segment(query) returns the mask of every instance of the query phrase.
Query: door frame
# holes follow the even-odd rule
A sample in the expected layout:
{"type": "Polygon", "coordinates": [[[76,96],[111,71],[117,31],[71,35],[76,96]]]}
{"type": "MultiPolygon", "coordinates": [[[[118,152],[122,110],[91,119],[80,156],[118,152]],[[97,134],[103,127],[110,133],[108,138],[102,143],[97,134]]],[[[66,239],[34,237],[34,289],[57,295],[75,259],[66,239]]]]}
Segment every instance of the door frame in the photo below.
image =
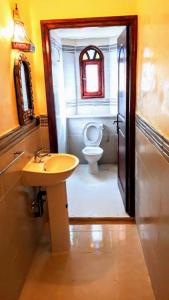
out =
{"type": "Polygon", "coordinates": [[[95,27],[116,26],[126,26],[128,31],[129,41],[129,72],[128,76],[129,84],[129,100],[128,98],[129,113],[127,117],[128,119],[128,136],[129,140],[128,145],[128,167],[126,171],[127,181],[127,211],[130,216],[134,217],[135,213],[135,118],[136,96],[136,71],[137,49],[137,15],[131,15],[127,16],[114,16],[104,17],[84,18],[66,19],[44,20],[40,21],[41,28],[42,42],[43,53],[44,69],[45,83],[46,95],[48,118],[49,133],[50,145],[51,152],[58,152],[57,131],[56,124],[56,120],[54,100],[54,94],[52,80],[52,67],[51,56],[50,29],[69,28],[95,27]]]}

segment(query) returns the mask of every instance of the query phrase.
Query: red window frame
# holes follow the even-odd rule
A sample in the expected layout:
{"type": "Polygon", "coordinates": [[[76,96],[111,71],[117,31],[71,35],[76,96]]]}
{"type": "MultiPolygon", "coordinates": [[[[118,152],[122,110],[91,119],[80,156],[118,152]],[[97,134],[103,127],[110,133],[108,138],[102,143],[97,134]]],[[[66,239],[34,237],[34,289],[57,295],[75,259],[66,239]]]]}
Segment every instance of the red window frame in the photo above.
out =
{"type": "Polygon", "coordinates": [[[95,46],[89,46],[84,49],[83,50],[80,55],[80,77],[81,93],[81,97],[82,99],[95,98],[104,98],[104,57],[100,49],[99,49],[95,46]],[[97,65],[98,67],[98,91],[92,92],[87,92],[86,81],[86,66],[88,65],[97,65]],[[89,50],[93,50],[95,51],[94,58],[92,59],[90,59],[88,52],[89,50]],[[83,55],[86,54],[87,58],[86,60],[83,60],[83,55]],[[99,55],[99,59],[96,59],[97,52],[99,55]]]}

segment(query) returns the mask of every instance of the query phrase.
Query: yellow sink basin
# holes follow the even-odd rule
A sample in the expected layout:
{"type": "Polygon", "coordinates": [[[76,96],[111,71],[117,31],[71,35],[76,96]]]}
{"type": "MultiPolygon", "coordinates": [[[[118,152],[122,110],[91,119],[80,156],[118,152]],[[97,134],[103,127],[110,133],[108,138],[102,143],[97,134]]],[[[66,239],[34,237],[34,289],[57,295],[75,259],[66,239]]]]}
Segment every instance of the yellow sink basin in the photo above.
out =
{"type": "Polygon", "coordinates": [[[76,156],[69,154],[62,153],[54,154],[51,153],[50,155],[43,158],[41,162],[34,162],[34,158],[33,157],[23,169],[22,172],[22,180],[25,185],[32,186],[51,186],[55,185],[60,182],[65,181],[72,173],[79,163],[79,159],[76,156]]]}

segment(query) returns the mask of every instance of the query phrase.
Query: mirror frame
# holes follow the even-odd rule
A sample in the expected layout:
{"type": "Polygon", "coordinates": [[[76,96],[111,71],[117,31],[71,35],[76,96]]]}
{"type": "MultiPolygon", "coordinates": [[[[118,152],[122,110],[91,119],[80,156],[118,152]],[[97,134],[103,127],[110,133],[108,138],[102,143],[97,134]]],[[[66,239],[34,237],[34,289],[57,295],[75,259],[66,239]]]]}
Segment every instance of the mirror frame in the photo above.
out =
{"type": "Polygon", "coordinates": [[[33,96],[32,83],[31,68],[30,63],[27,58],[23,53],[19,53],[19,55],[15,58],[14,67],[14,76],[15,88],[17,104],[18,115],[19,123],[21,126],[26,124],[32,120],[34,119],[34,105],[33,96]],[[21,73],[21,67],[22,63],[24,66],[26,82],[26,86],[28,102],[28,109],[24,111],[24,104],[23,91],[21,73]]]}

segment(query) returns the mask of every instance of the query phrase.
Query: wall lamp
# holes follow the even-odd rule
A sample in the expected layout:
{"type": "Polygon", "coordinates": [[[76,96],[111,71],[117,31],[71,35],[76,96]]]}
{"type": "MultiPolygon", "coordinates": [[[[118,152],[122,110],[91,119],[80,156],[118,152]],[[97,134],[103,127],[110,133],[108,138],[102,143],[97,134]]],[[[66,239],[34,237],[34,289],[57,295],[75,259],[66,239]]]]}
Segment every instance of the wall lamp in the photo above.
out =
{"type": "Polygon", "coordinates": [[[21,51],[28,52],[33,52],[35,51],[35,47],[31,40],[29,38],[27,34],[25,29],[24,24],[20,18],[18,8],[16,3],[15,9],[13,10],[14,28],[13,36],[12,41],[12,49],[17,49],[21,51]]]}

